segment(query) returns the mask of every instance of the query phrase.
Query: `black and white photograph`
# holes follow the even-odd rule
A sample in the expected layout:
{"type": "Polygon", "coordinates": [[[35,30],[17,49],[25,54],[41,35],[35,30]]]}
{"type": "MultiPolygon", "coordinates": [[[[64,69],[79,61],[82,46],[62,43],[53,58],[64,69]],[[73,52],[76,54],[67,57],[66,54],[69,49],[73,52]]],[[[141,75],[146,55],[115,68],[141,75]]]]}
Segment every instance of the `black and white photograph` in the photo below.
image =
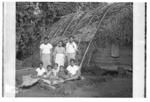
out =
{"type": "MultiPolygon", "coordinates": [[[[73,1],[67,2],[31,2],[27,2],[14,2],[12,7],[10,3],[3,2],[4,11],[3,16],[4,14],[3,50],[4,56],[3,54],[2,85],[3,97],[7,96],[11,96],[11,92],[15,92],[13,94],[14,97],[58,97],[101,98],[132,98],[133,96],[134,87],[133,83],[135,78],[133,78],[135,68],[134,64],[138,62],[134,62],[135,52],[134,46],[139,43],[133,44],[136,42],[134,33],[134,2],[71,2],[73,1]],[[15,33],[12,35],[7,33],[7,27],[14,28],[10,33],[15,33]],[[13,20],[14,26],[7,24],[11,17],[13,20]],[[7,61],[13,65],[8,65],[7,61]],[[10,75],[12,79],[6,77],[10,75]],[[12,51],[10,47],[14,46],[12,51]],[[13,56],[14,60],[9,56],[13,56]],[[9,70],[11,66],[13,70],[9,70]],[[6,51],[8,47],[10,50],[6,51]]],[[[144,98],[146,89],[145,80],[142,80],[143,89],[142,92],[144,98]]],[[[141,46],[145,46],[143,42],[141,46]]],[[[145,64],[141,60],[141,64],[145,64]]],[[[145,69],[143,66],[143,73],[143,74],[145,69]]],[[[141,17],[141,22],[144,21],[141,17]]],[[[139,53],[139,55],[143,52],[139,53]]],[[[144,56],[144,49],[143,54],[144,56]]]]}
{"type": "Polygon", "coordinates": [[[132,52],[133,30],[133,10],[132,3],[116,3],[94,2],[16,2],[16,87],[18,92],[16,94],[17,97],[39,97],[37,96],[46,97],[132,97],[132,52]]]}

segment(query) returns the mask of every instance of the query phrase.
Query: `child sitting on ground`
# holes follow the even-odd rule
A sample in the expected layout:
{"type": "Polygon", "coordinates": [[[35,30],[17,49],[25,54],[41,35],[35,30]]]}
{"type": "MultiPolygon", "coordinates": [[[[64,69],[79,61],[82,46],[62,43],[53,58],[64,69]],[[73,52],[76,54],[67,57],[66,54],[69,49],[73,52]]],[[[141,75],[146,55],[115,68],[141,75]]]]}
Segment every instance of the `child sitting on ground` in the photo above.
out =
{"type": "Polygon", "coordinates": [[[39,67],[35,70],[35,74],[32,74],[31,76],[31,74],[23,76],[22,77],[22,83],[23,84],[19,85],[19,88],[32,86],[32,85],[36,83],[42,78],[43,78],[43,77],[46,72],[45,68],[43,68],[43,64],[42,61],[39,65],[39,67]]]}
{"type": "Polygon", "coordinates": [[[36,70],[36,77],[43,77],[43,76],[46,72],[45,68],[43,67],[43,63],[41,62],[39,66],[36,70]]]}
{"type": "Polygon", "coordinates": [[[66,70],[65,71],[64,66],[60,66],[60,71],[58,73],[58,77],[64,79],[68,78],[67,77],[65,72],[66,70]]]}
{"type": "Polygon", "coordinates": [[[50,77],[57,78],[58,78],[58,75],[57,75],[59,71],[58,65],[59,64],[55,63],[53,68],[52,71],[52,76],[50,77]]]}
{"type": "Polygon", "coordinates": [[[80,67],[76,65],[75,66],[75,61],[76,60],[72,59],[70,60],[70,64],[67,68],[67,72],[68,78],[65,80],[71,80],[78,79],[79,78],[81,74],[80,71],[80,67]]]}
{"type": "Polygon", "coordinates": [[[50,85],[54,85],[60,83],[64,81],[63,79],[58,77],[58,64],[56,62],[50,73],[47,77],[48,78],[44,78],[43,81],[50,85]]]}
{"type": "Polygon", "coordinates": [[[58,64],[56,62],[53,69],[52,68],[52,73],[50,79],[52,83],[52,85],[58,84],[64,82],[64,80],[58,76],[59,71],[58,64]]]}
{"type": "Polygon", "coordinates": [[[43,77],[45,78],[49,78],[52,73],[52,66],[50,65],[47,66],[47,71],[44,75],[43,77]]]}
{"type": "Polygon", "coordinates": [[[45,73],[45,74],[41,80],[46,83],[54,89],[55,89],[55,88],[51,86],[54,76],[53,72],[52,71],[53,69],[51,65],[48,65],[47,68],[47,73],[45,73]]]}

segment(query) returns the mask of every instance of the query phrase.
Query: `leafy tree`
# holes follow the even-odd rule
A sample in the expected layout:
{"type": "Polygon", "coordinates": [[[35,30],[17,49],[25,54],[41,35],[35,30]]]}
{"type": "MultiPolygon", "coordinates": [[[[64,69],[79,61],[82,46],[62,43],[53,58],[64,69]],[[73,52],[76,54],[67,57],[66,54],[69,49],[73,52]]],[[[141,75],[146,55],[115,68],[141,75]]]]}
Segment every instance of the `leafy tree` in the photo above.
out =
{"type": "Polygon", "coordinates": [[[41,37],[45,36],[48,33],[50,33],[49,30],[52,25],[59,20],[62,16],[80,11],[80,10],[84,11],[88,11],[89,9],[93,9],[100,5],[102,3],[96,3],[84,2],[86,3],[80,2],[17,2],[16,5],[16,46],[17,52],[16,50],[17,56],[15,56],[19,59],[23,59],[33,54],[33,51],[37,51],[34,49],[38,49],[39,44],[41,37]]]}

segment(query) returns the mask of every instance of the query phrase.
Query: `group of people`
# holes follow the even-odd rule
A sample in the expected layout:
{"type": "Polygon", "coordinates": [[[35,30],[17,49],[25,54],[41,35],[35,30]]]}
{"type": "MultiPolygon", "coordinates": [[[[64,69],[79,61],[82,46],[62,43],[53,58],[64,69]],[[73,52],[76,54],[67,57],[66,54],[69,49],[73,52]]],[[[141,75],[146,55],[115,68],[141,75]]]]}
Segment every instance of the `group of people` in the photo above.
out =
{"type": "Polygon", "coordinates": [[[63,47],[63,41],[59,41],[56,47],[54,48],[53,49],[53,45],[49,43],[48,39],[46,36],[44,39],[44,44],[43,42],[40,46],[40,58],[43,63],[43,66],[46,70],[47,65],[52,65],[52,62],[57,63],[60,68],[61,64],[63,67],[66,61],[67,64],[70,64],[70,59],[76,59],[76,54],[78,50],[77,45],[74,41],[73,37],[71,36],[67,42],[65,47],[64,45],[63,47]]]}
{"type": "Polygon", "coordinates": [[[63,46],[63,42],[61,41],[59,41],[59,42],[55,48],[53,48],[53,45],[48,42],[48,37],[44,38],[44,44],[43,42],[40,46],[40,56],[41,62],[39,66],[36,70],[37,73],[36,73],[38,77],[42,77],[44,82],[49,83],[47,84],[52,84],[62,82],[66,80],[70,80],[79,78],[81,74],[80,72],[80,68],[76,63],[76,54],[78,50],[77,45],[74,41],[73,37],[71,36],[65,46],[63,46]],[[67,63],[67,67],[65,64],[65,63],[67,63]],[[66,66],[66,68],[64,67],[66,66]]]}

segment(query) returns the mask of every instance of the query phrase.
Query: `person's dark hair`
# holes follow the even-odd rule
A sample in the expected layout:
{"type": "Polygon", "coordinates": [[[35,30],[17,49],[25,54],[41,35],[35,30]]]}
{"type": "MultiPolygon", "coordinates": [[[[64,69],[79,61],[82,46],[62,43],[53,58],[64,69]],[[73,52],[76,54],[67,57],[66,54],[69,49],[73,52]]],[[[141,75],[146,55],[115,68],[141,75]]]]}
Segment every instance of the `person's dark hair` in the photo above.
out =
{"type": "Polygon", "coordinates": [[[63,41],[61,39],[58,43],[59,44],[61,42],[63,46],[63,41]]]}
{"type": "Polygon", "coordinates": [[[44,40],[48,40],[48,37],[45,37],[44,40]]]}
{"type": "Polygon", "coordinates": [[[62,64],[60,67],[64,67],[62,64]]]}
{"type": "Polygon", "coordinates": [[[47,69],[49,67],[53,68],[52,67],[51,65],[47,65],[47,69]]]}
{"type": "Polygon", "coordinates": [[[70,36],[69,39],[72,38],[74,39],[74,36],[70,36]]]}
{"type": "Polygon", "coordinates": [[[75,59],[70,59],[70,62],[73,62],[71,61],[75,62],[75,59]]]}
{"type": "Polygon", "coordinates": [[[42,64],[43,66],[43,62],[40,62],[39,65],[42,64]]]}
{"type": "Polygon", "coordinates": [[[57,63],[53,64],[58,66],[58,64],[57,63]]]}
{"type": "Polygon", "coordinates": [[[63,41],[61,40],[57,43],[61,43],[59,42],[63,43],[63,41]]]}
{"type": "Polygon", "coordinates": [[[61,41],[63,47],[66,45],[64,43],[61,39],[58,43],[58,45],[61,41]]]}

